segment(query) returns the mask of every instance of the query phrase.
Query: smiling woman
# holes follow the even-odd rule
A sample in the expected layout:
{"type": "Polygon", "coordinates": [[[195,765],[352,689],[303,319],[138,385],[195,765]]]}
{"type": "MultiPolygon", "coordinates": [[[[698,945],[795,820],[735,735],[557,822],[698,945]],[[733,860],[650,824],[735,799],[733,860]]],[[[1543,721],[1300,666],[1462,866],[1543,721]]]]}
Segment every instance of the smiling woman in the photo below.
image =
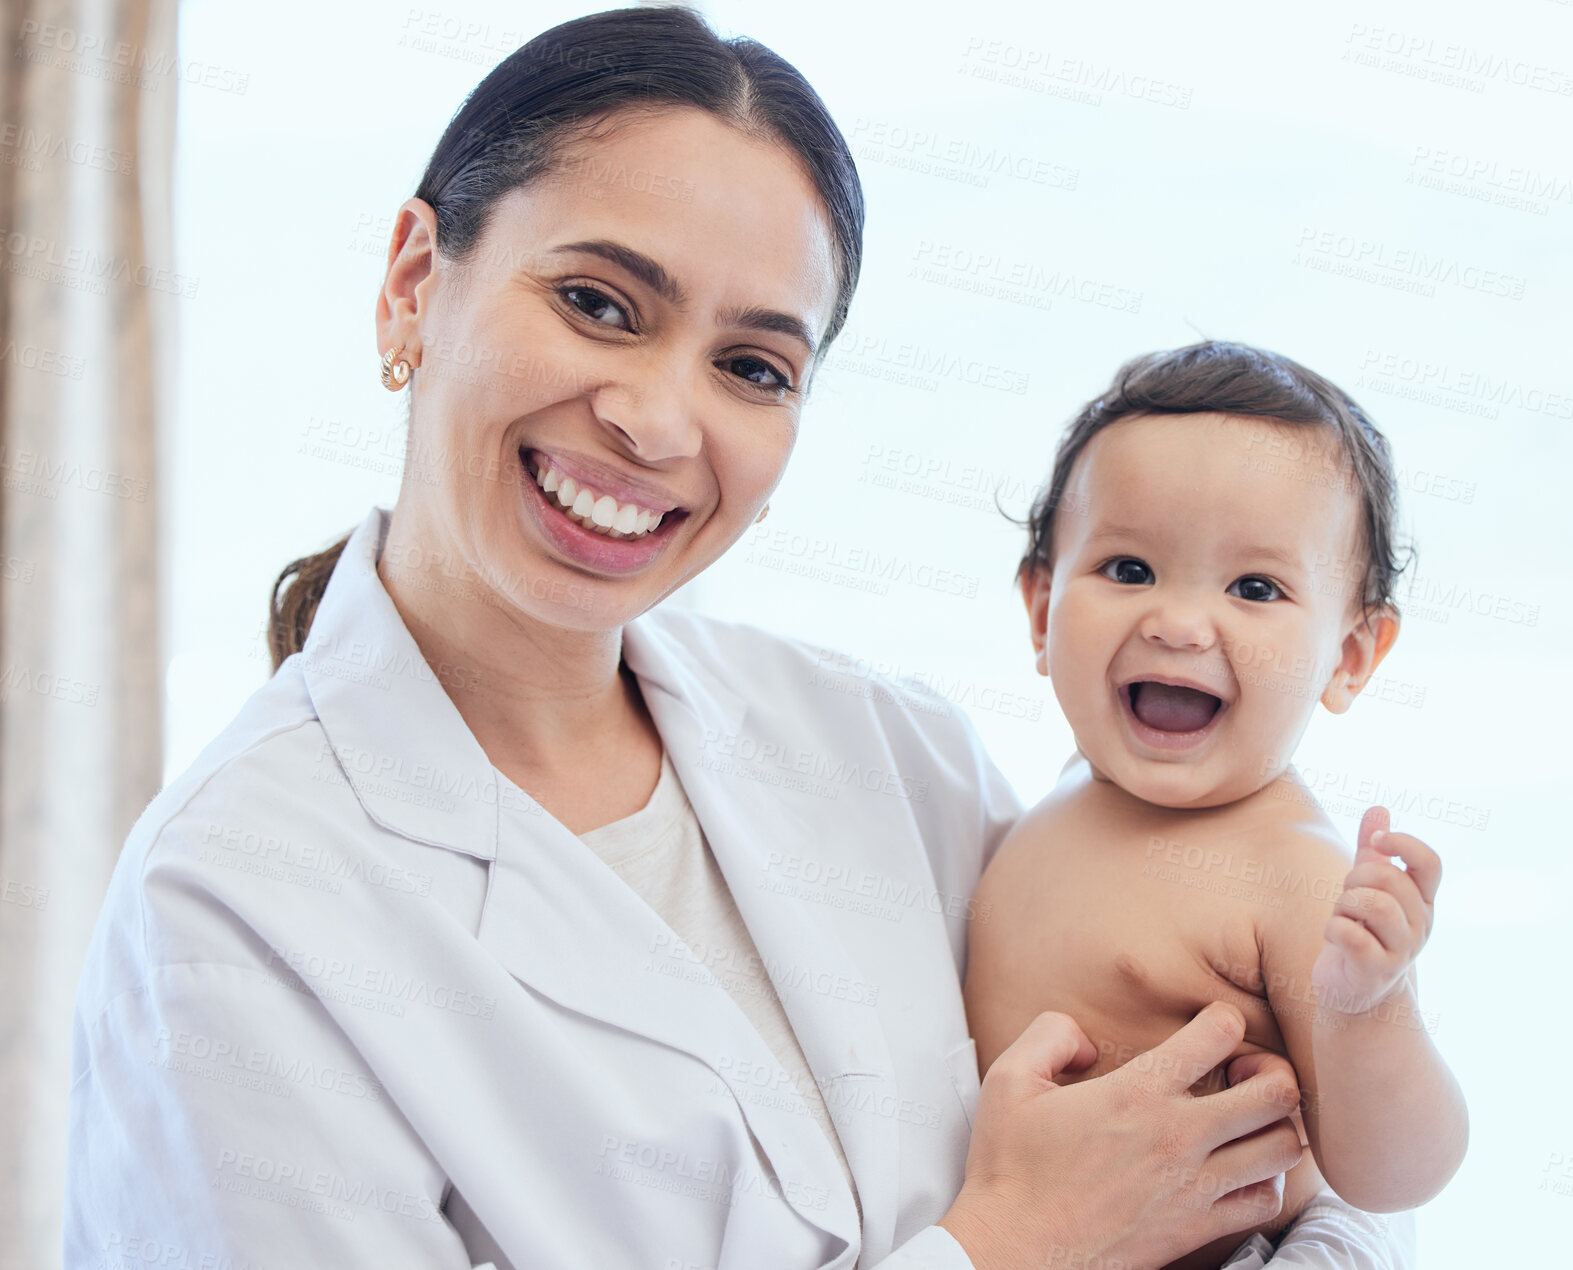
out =
{"type": "Polygon", "coordinates": [[[832,231],[813,183],[790,149],[771,138],[753,138],[703,110],[678,107],[586,124],[592,135],[562,146],[560,164],[567,173],[594,172],[586,148],[615,172],[643,165],[674,174],[694,194],[688,203],[659,199],[632,187],[544,177],[499,199],[473,247],[456,262],[445,255],[435,213],[419,198],[406,203],[395,224],[392,262],[377,311],[386,340],[409,348],[413,365],[412,472],[425,496],[397,509],[389,536],[395,559],[412,543],[446,536],[445,547],[503,585],[512,601],[556,625],[568,609],[576,625],[621,624],[711,563],[759,512],[789,454],[816,345],[840,306],[832,231]],[[446,458],[455,453],[494,456],[504,480],[476,482],[446,458]],[[465,374],[445,353],[480,349],[485,371],[465,374]]]}
{"type": "MultiPolygon", "coordinates": [[[[692,12],[655,8],[600,14],[555,27],[510,55],[463,104],[394,224],[375,319],[385,387],[411,394],[401,493],[328,552],[293,563],[274,587],[272,678],[139,819],[120,857],[77,994],[66,1233],[67,1264],[99,1264],[108,1247],[157,1247],[192,1264],[387,1266],[983,1267],[1155,1264],[1274,1215],[1300,1142],[1285,1115],[1298,1090],[1282,1058],[1229,1065],[1235,1086],[1199,1099],[1187,1089],[1236,1050],[1245,1022],[1236,1007],[1214,1004],[1130,1068],[1057,1090],[1054,1075],[1092,1062],[1092,1045],[1067,1015],[1041,1014],[981,1079],[960,996],[971,894],[1020,805],[965,718],[934,695],[806,693],[820,655],[801,643],[660,605],[760,518],[793,450],[807,385],[844,321],[860,265],[863,196],[844,138],[799,73],[756,42],[720,39],[692,12]]],[[[1285,1236],[1293,1264],[1335,1266],[1334,1245],[1381,1269],[1408,1252],[1407,1226],[1376,1230],[1335,1202],[1285,1236]]]]}

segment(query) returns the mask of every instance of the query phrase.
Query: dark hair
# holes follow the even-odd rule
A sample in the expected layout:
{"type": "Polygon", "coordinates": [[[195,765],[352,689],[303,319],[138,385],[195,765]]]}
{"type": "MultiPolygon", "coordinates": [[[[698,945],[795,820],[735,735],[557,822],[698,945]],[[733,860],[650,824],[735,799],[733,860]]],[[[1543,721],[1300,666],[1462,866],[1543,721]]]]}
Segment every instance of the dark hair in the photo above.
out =
{"type": "Polygon", "coordinates": [[[1398,578],[1415,556],[1413,547],[1396,543],[1397,484],[1389,444],[1362,408],[1333,383],[1281,354],[1243,344],[1211,340],[1181,348],[1137,356],[1120,367],[1108,389],[1078,411],[1059,442],[1049,482],[1039,491],[1026,520],[1030,543],[1016,570],[1018,580],[1030,570],[1053,568],[1053,516],[1061,503],[1076,460],[1095,435],[1119,419],[1139,415],[1209,413],[1263,417],[1288,424],[1331,428],[1352,475],[1351,489],[1359,494],[1363,509],[1361,548],[1366,562],[1359,600],[1366,615],[1384,606],[1396,609],[1393,592],[1398,578]]]}
{"type": "MultiPolygon", "coordinates": [[[[437,144],[415,194],[435,209],[438,249],[460,262],[476,247],[498,198],[547,174],[565,145],[586,135],[612,111],[697,107],[749,134],[785,142],[803,162],[829,212],[838,274],[838,298],[820,346],[821,355],[843,327],[860,272],[864,210],[862,187],[848,145],[818,95],[795,68],[765,46],[746,38],[721,39],[694,10],[678,7],[611,10],[571,20],[538,35],[496,66],[466,98],[437,144]]],[[[326,551],[291,562],[276,579],[270,605],[269,646],[275,671],[286,656],[300,649],[347,535],[326,551]],[[293,573],[295,580],[280,599],[280,587],[293,573]]]]}

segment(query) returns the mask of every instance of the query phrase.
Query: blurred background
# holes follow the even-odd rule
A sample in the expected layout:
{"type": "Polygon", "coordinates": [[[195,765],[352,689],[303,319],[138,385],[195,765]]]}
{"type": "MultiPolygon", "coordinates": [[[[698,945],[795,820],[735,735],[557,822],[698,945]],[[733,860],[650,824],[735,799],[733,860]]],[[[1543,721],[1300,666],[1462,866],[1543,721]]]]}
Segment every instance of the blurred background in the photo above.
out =
{"type": "MultiPolygon", "coordinates": [[[[1557,794],[1570,750],[1557,703],[1572,691],[1566,477],[1573,464],[1573,145],[1573,6],[1565,0],[1269,5],[975,0],[963,5],[739,0],[699,6],[718,28],[766,42],[805,72],[844,128],[865,182],[869,213],[864,274],[848,326],[813,388],[798,449],[766,521],[672,602],[751,622],[847,655],[842,674],[914,676],[967,711],[1026,802],[1044,794],[1072,745],[1046,680],[1037,678],[1012,572],[1024,539],[996,508],[1024,512],[1066,419],[1132,354],[1212,336],[1266,345],[1321,371],[1359,399],[1392,439],[1419,567],[1402,589],[1403,635],[1367,695],[1346,717],[1317,715],[1296,762],[1349,835],[1370,801],[1441,851],[1447,873],[1422,971],[1424,1015],[1469,1097],[1473,1140],[1463,1170],[1418,1219],[1425,1267],[1476,1267],[1511,1249],[1552,1265],[1573,1211],[1573,1127],[1560,1070],[1573,1039],[1565,977],[1573,876],[1557,794]]],[[[596,6],[442,0],[436,5],[275,0],[265,11],[220,0],[9,0],[0,75],[0,818],[0,1266],[57,1266],[72,990],[111,867],[131,824],[162,783],[180,773],[267,677],[266,600],[278,570],[397,501],[404,444],[403,401],[379,387],[372,315],[392,223],[453,111],[489,68],[538,31],[596,6]]]]}

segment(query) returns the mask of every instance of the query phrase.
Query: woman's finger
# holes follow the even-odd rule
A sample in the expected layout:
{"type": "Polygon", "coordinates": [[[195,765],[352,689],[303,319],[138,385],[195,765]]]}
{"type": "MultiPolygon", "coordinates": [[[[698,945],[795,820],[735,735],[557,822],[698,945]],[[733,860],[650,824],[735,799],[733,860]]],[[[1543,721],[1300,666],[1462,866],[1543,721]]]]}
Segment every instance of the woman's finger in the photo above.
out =
{"type": "Polygon", "coordinates": [[[1159,1095],[1181,1094],[1230,1057],[1244,1036],[1244,1018],[1238,1008],[1228,1003],[1215,1001],[1206,1006],[1188,1023],[1159,1045],[1124,1064],[1109,1076],[1110,1080],[1147,1086],[1159,1095]]]}
{"type": "Polygon", "coordinates": [[[1259,1074],[1277,1074],[1291,1081],[1297,1080],[1292,1064],[1283,1056],[1270,1051],[1260,1050],[1240,1055],[1230,1061],[1226,1070],[1226,1077],[1230,1086],[1238,1085],[1259,1074]]]}
{"type": "Polygon", "coordinates": [[[1196,1197],[1215,1205],[1243,1188],[1265,1183],[1281,1189],[1282,1175],[1301,1161],[1304,1149],[1297,1132],[1289,1121],[1281,1120],[1250,1135],[1225,1143],[1210,1154],[1199,1171],[1195,1187],[1196,1197]]]}
{"type": "Polygon", "coordinates": [[[1233,1140],[1246,1138],[1282,1120],[1298,1141],[1298,1134],[1286,1120],[1300,1105],[1300,1090],[1292,1066],[1279,1055],[1243,1055],[1229,1064],[1228,1074],[1232,1087],[1195,1100],[1194,1105],[1205,1119],[1205,1136],[1215,1149],[1233,1140]],[[1251,1072],[1236,1083],[1237,1073],[1251,1072]]]}
{"type": "Polygon", "coordinates": [[[1097,1048],[1070,1016],[1060,1012],[1047,1011],[1039,1014],[998,1058],[989,1070],[989,1076],[1002,1069],[1010,1079],[1029,1078],[1036,1082],[1054,1083],[1061,1072],[1083,1070],[1097,1060],[1097,1048]]]}
{"type": "Polygon", "coordinates": [[[1245,1230],[1278,1217],[1282,1211],[1285,1181],[1281,1174],[1271,1179],[1248,1186],[1222,1196],[1210,1206],[1207,1216],[1213,1234],[1206,1236],[1209,1240],[1245,1230]]]}

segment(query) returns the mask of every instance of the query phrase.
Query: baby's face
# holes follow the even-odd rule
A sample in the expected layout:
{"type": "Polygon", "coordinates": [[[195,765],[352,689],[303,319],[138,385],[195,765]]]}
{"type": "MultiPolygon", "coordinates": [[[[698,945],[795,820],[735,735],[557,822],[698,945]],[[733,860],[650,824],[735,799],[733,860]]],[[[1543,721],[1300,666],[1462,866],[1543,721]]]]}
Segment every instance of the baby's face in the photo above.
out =
{"type": "Polygon", "coordinates": [[[1248,796],[1284,769],[1319,699],[1336,711],[1345,708],[1397,632],[1393,623],[1375,633],[1360,614],[1359,591],[1364,562],[1357,556],[1362,504],[1331,429],[1213,413],[1123,418],[1095,436],[1076,461],[1054,524],[1052,574],[1030,577],[1025,589],[1035,640],[1055,694],[1094,773],[1147,801],[1170,807],[1210,807],[1248,796]]]}

